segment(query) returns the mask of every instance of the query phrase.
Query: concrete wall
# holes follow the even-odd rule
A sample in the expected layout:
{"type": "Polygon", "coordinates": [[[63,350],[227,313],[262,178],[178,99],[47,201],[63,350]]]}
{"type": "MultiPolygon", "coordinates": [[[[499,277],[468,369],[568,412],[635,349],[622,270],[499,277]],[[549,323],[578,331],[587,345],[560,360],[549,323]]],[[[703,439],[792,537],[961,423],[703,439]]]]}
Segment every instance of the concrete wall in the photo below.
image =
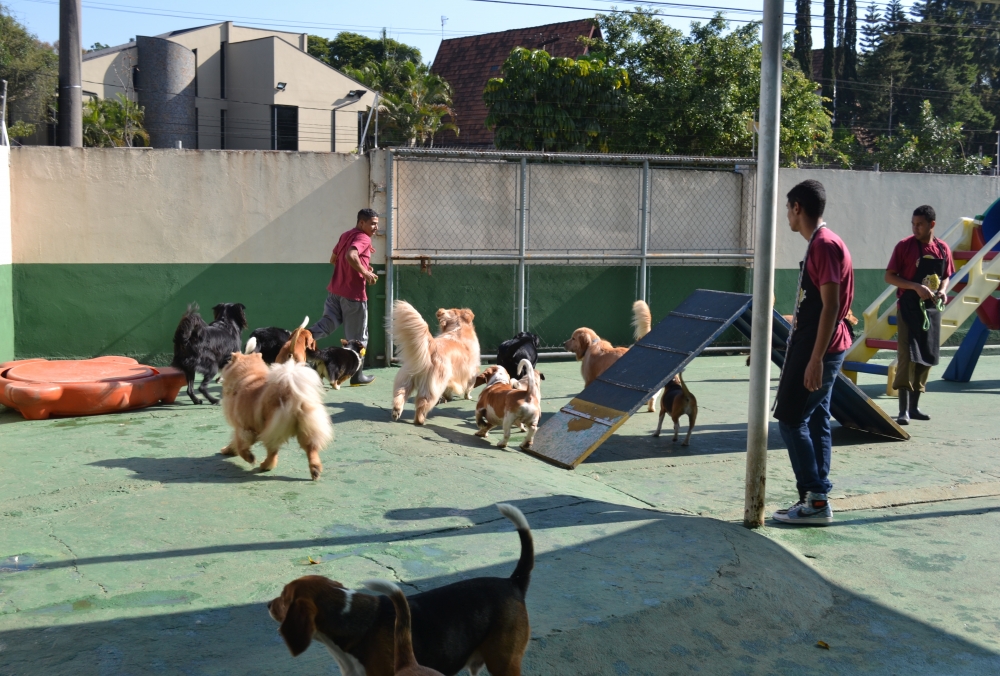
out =
{"type": "MultiPolygon", "coordinates": [[[[170,360],[172,333],[187,303],[198,302],[206,311],[217,302],[243,302],[251,326],[297,326],[305,315],[320,317],[331,271],[329,255],[340,234],[354,225],[356,212],[370,203],[369,168],[366,158],[342,154],[101,149],[26,147],[12,150],[12,187],[14,318],[17,356],[79,357],[100,354],[127,354],[160,364],[170,360]]],[[[383,280],[371,292],[372,327],[380,326],[383,280]]],[[[372,331],[372,354],[381,354],[382,332],[372,331]]]]}
{"type": "Polygon", "coordinates": [[[10,193],[10,146],[0,145],[0,362],[8,361],[14,358],[15,351],[14,334],[13,282],[10,193]]]}

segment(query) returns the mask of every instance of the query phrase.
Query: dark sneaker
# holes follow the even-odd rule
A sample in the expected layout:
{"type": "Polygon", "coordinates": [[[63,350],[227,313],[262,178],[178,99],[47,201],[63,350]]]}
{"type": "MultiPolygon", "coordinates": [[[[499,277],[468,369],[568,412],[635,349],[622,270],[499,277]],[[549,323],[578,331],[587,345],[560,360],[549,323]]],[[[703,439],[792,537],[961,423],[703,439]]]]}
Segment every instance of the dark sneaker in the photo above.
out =
{"type": "Polygon", "coordinates": [[[809,492],[804,503],[792,507],[784,513],[775,512],[772,518],[777,521],[793,525],[819,525],[824,526],[833,522],[832,508],[826,495],[809,492]]]}
{"type": "Polygon", "coordinates": [[[795,504],[790,507],[786,508],[779,509],[773,514],[787,514],[791,510],[799,507],[805,504],[805,500],[800,498],[795,504]]]}

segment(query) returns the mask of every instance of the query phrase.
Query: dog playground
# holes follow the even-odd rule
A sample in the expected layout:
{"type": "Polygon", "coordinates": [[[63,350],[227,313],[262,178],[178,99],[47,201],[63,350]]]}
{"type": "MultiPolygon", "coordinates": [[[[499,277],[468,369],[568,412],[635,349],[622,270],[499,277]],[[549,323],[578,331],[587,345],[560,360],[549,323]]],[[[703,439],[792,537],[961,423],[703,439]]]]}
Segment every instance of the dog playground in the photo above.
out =
{"type": "MultiPolygon", "coordinates": [[[[195,194],[156,208],[158,177],[188,173],[209,155],[151,155],[150,185],[126,180],[136,218],[169,216],[181,246],[158,253],[155,266],[133,255],[153,256],[157,224],[128,231],[132,240],[113,255],[61,248],[57,219],[23,197],[49,176],[29,163],[52,157],[20,154],[13,163],[15,360],[0,365],[0,525],[0,674],[344,674],[319,640],[293,658],[267,608],[291,580],[313,574],[361,591],[372,578],[390,580],[411,595],[482,577],[510,577],[521,551],[518,533],[496,504],[514,505],[530,524],[536,557],[526,600],[531,632],[522,673],[546,675],[864,673],[994,674],[1000,671],[996,530],[1000,516],[1000,451],[989,425],[1000,389],[1000,351],[986,342],[997,324],[995,251],[1000,245],[1000,207],[969,218],[964,192],[920,178],[824,171],[830,191],[858,197],[829,217],[860,242],[855,259],[857,340],[833,389],[833,524],[826,528],[743,528],[749,376],[745,350],[752,327],[751,272],[756,169],[753,163],[628,156],[597,165],[586,158],[416,150],[332,159],[322,154],[211,156],[231,180],[208,200],[195,194]],[[333,422],[334,440],[320,452],[321,477],[292,437],[269,472],[232,452],[222,388],[236,386],[235,370],[201,389],[224,406],[194,405],[183,373],[169,366],[170,339],[187,303],[239,309],[230,332],[244,345],[254,328],[294,326],[322,306],[331,228],[323,219],[362,199],[386,215],[370,298],[368,351],[317,359],[301,333],[280,329],[291,360],[327,370],[319,404],[333,422]],[[531,449],[519,450],[526,432],[514,429],[508,448],[497,448],[501,430],[477,438],[476,397],[437,402],[419,427],[410,398],[398,423],[390,420],[399,349],[390,326],[392,300],[407,300],[427,320],[440,307],[471,308],[485,368],[498,344],[523,329],[539,335],[540,425],[531,449]],[[866,228],[864,222],[897,219],[900,204],[875,205],[874,196],[899,193],[903,203],[932,192],[963,217],[938,224],[960,267],[942,326],[950,341],[921,401],[935,419],[901,428],[894,420],[895,312],[883,280],[885,244],[900,237],[866,228]],[[653,434],[659,417],[644,402],[679,372],[697,400],[697,420],[689,445],[653,434]],[[584,324],[628,352],[587,386],[562,343],[584,324]],[[233,185],[268,197],[242,215],[250,233],[218,226],[231,220],[233,185]],[[633,345],[628,309],[636,298],[650,301],[652,329],[633,345]],[[372,385],[348,387],[349,368],[364,356],[372,385]]],[[[778,383],[802,243],[778,239],[771,355],[771,397],[778,383]]],[[[795,501],[794,478],[775,421],[768,431],[766,513],[795,501]]],[[[83,199],[79,219],[106,239],[121,234],[121,222],[90,215],[83,199]]],[[[137,174],[129,155],[108,153],[89,160],[116,165],[116,180],[137,174]]],[[[102,171],[77,172],[98,200],[102,171]]],[[[814,174],[782,169],[782,185],[814,174]]],[[[305,364],[287,363],[282,371],[317,375],[305,364]]],[[[318,347],[337,351],[339,332],[318,347]]]]}

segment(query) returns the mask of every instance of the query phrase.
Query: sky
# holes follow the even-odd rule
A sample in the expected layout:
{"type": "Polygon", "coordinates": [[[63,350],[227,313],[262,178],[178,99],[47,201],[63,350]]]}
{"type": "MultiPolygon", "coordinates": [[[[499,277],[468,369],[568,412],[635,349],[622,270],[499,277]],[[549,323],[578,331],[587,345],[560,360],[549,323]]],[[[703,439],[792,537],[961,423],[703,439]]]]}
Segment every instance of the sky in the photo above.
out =
{"type": "MultiPolygon", "coordinates": [[[[441,0],[418,2],[411,0],[287,0],[276,5],[273,1],[253,0],[230,1],[212,0],[83,0],[83,45],[88,47],[97,42],[113,46],[129,41],[136,35],[154,35],[174,30],[230,20],[238,24],[310,33],[330,38],[345,30],[377,37],[384,26],[390,37],[419,48],[426,62],[433,59],[442,38],[442,16],[447,17],[443,29],[445,38],[499,31],[591,17],[614,7],[625,8],[633,5],[600,0],[524,0],[525,4],[502,4],[477,0],[441,0]],[[525,6],[536,3],[573,7],[569,8],[525,6]]],[[[712,7],[731,8],[727,15],[730,19],[759,19],[763,0],[676,0],[659,6],[666,22],[687,32],[692,20],[711,17],[714,10],[690,7],[711,3],[712,7]]],[[[0,0],[24,24],[43,41],[54,42],[58,39],[58,0],[0,0]]],[[[813,46],[821,47],[822,2],[813,2],[813,46]]],[[[863,17],[866,0],[859,0],[859,20],[863,17]]],[[[794,2],[786,0],[786,12],[794,12],[794,2]]],[[[785,31],[789,31],[793,17],[787,15],[785,31]]]]}

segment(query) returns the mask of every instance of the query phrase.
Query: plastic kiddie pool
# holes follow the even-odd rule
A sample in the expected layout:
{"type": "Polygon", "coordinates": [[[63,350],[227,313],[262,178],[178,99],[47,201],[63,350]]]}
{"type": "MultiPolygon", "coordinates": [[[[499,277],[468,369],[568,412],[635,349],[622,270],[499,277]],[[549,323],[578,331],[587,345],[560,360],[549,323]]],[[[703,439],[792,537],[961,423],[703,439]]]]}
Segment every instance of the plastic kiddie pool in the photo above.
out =
{"type": "Polygon", "coordinates": [[[183,372],[174,368],[160,368],[143,365],[131,358],[110,356],[86,360],[52,361],[37,359],[0,363],[0,404],[18,410],[24,418],[31,420],[45,419],[52,415],[63,416],[94,415],[146,407],[160,402],[172,403],[186,382],[183,372]]]}

